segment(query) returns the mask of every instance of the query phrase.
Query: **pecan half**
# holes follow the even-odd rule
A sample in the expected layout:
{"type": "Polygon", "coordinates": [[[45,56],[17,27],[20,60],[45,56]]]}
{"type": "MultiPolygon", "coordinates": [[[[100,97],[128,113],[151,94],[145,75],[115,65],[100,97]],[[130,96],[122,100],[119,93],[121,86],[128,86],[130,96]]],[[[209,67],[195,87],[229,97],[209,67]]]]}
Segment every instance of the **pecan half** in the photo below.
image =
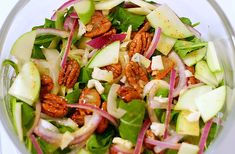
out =
{"type": "Polygon", "coordinates": [[[122,73],[122,67],[120,63],[116,64],[114,64],[103,67],[101,68],[104,69],[108,71],[112,71],[113,73],[113,75],[114,79],[115,79],[121,75],[122,73]]]}
{"type": "Polygon", "coordinates": [[[54,84],[52,78],[48,75],[43,74],[42,76],[41,74],[41,83],[40,96],[43,98],[45,94],[50,93],[54,86],[54,84]]]}
{"type": "Polygon", "coordinates": [[[105,33],[110,29],[112,25],[111,23],[101,12],[97,11],[96,11],[92,17],[91,21],[86,25],[87,33],[84,35],[87,37],[95,37],[101,35],[105,33]]]}
{"type": "Polygon", "coordinates": [[[125,74],[127,78],[128,83],[140,94],[141,94],[145,85],[148,81],[147,73],[145,69],[138,64],[138,63],[132,61],[128,63],[125,69],[125,74]]]}
{"type": "MultiPolygon", "coordinates": [[[[99,124],[96,130],[96,132],[101,134],[102,133],[108,128],[109,121],[103,117],[102,118],[102,119],[99,124]]],[[[101,109],[105,111],[107,111],[107,104],[108,103],[104,102],[103,101],[101,109]]]]}
{"type": "Polygon", "coordinates": [[[151,27],[150,23],[148,22],[146,22],[143,26],[138,32],[139,33],[143,32],[147,32],[151,27]]]}
{"type": "Polygon", "coordinates": [[[70,118],[80,126],[83,126],[84,124],[84,118],[86,115],[86,113],[82,110],[76,110],[71,116],[70,118]]]}
{"type": "Polygon", "coordinates": [[[46,94],[45,94],[42,100],[42,112],[52,117],[56,117],[59,118],[63,117],[67,114],[68,110],[67,106],[66,105],[67,103],[65,99],[61,97],[54,94],[48,94],[50,93],[46,94]]]}
{"type": "Polygon", "coordinates": [[[156,80],[157,79],[160,80],[167,76],[168,73],[174,68],[175,64],[172,60],[166,57],[162,57],[162,60],[164,68],[163,70],[156,70],[152,72],[152,74],[156,80]]]}
{"type": "Polygon", "coordinates": [[[104,36],[116,34],[116,29],[114,28],[110,30],[104,34],[102,35],[104,36]]]}
{"type": "MultiPolygon", "coordinates": [[[[188,78],[188,85],[191,85],[199,83],[200,81],[193,76],[189,77],[188,78]]],[[[194,66],[188,67],[190,66],[186,66],[186,69],[190,71],[193,75],[195,74],[195,70],[194,66]]]]}
{"type": "Polygon", "coordinates": [[[142,33],[137,33],[134,37],[132,41],[130,42],[129,47],[129,53],[128,53],[131,58],[135,53],[137,53],[144,54],[148,49],[151,43],[153,36],[154,35],[147,32],[140,32],[142,33]]]}
{"type": "Polygon", "coordinates": [[[122,98],[125,102],[129,102],[134,99],[141,99],[141,97],[139,93],[132,87],[128,86],[121,86],[118,90],[117,92],[118,96],[122,98]]]}
{"type": "Polygon", "coordinates": [[[60,70],[59,77],[58,81],[59,85],[64,85],[68,88],[73,88],[73,87],[75,84],[77,80],[80,73],[80,66],[76,60],[69,60],[66,64],[66,66],[60,70]]]}

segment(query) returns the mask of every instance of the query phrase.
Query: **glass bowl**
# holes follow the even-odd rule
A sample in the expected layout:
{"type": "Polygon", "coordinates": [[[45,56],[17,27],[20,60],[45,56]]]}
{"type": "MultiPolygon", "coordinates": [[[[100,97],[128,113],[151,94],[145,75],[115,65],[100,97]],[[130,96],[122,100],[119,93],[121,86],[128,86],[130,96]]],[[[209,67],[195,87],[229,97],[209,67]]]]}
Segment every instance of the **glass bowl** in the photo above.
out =
{"type": "MultiPolygon", "coordinates": [[[[196,28],[201,32],[203,39],[214,41],[220,60],[225,72],[225,81],[228,86],[227,95],[227,101],[224,109],[225,113],[223,117],[224,123],[223,127],[220,131],[219,135],[207,151],[207,153],[230,153],[234,149],[233,144],[235,141],[235,117],[235,106],[234,87],[235,75],[233,71],[235,66],[235,42],[234,33],[231,26],[223,12],[214,0],[201,0],[193,1],[183,0],[179,1],[165,0],[163,2],[167,4],[180,16],[189,17],[194,23],[198,21],[202,23],[196,28]]],[[[0,35],[0,64],[6,58],[10,58],[10,50],[15,40],[22,34],[28,31],[30,31],[33,26],[43,24],[45,18],[49,18],[53,13],[65,0],[47,1],[49,0],[20,0],[10,13],[2,28],[0,35]]],[[[10,139],[14,144],[18,151],[24,154],[28,153],[23,143],[19,141],[15,132],[9,116],[9,97],[6,95],[10,85],[10,81],[12,74],[12,69],[8,67],[2,68],[1,66],[0,71],[0,120],[10,139]]]]}

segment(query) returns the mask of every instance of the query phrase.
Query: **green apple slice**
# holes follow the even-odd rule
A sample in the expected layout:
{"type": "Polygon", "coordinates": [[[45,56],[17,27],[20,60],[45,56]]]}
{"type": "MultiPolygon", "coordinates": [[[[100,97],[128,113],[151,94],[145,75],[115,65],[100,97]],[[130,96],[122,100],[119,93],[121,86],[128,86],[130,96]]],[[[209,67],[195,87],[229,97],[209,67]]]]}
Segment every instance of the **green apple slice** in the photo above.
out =
{"type": "Polygon", "coordinates": [[[123,0],[102,0],[104,1],[99,1],[99,2],[95,4],[95,10],[109,10],[122,3],[123,2],[125,1],[123,0]]]}
{"type": "Polygon", "coordinates": [[[189,30],[180,20],[174,12],[166,5],[162,5],[158,7],[148,15],[147,16],[148,21],[149,21],[152,26],[152,27],[156,28],[160,27],[161,28],[163,33],[166,35],[171,37],[180,39],[189,37],[194,35],[189,31],[189,30]]]}
{"type": "Polygon", "coordinates": [[[222,71],[222,69],[219,62],[215,47],[213,42],[208,42],[207,53],[207,62],[209,67],[212,72],[221,71],[222,71]]]}
{"type": "Polygon", "coordinates": [[[196,63],[200,61],[205,57],[207,50],[207,48],[205,47],[191,52],[189,53],[184,57],[183,58],[184,63],[188,66],[192,66],[196,64],[196,63]]]}
{"type": "Polygon", "coordinates": [[[190,144],[183,142],[180,147],[179,152],[178,150],[178,154],[198,154],[199,148],[197,145],[190,144]]]}
{"type": "Polygon", "coordinates": [[[169,51],[170,52],[174,45],[177,39],[169,37],[163,34],[161,34],[159,41],[157,45],[157,50],[161,52],[162,54],[167,55],[168,55],[169,51]]]}
{"type": "Polygon", "coordinates": [[[222,108],[225,102],[226,94],[226,87],[224,86],[220,86],[222,87],[217,88],[212,91],[200,96],[197,99],[196,97],[195,103],[199,111],[204,122],[206,122],[215,116],[222,108]]]}
{"type": "Polygon", "coordinates": [[[147,14],[151,13],[151,9],[150,11],[148,8],[138,7],[140,8],[130,8],[126,9],[127,11],[135,14],[142,15],[149,15],[147,14]]]}
{"type": "Polygon", "coordinates": [[[19,37],[15,42],[11,50],[11,55],[12,55],[17,59],[18,65],[21,69],[21,67],[25,62],[29,62],[31,57],[33,47],[36,36],[36,31],[30,31],[32,32],[28,32],[19,37]]]}
{"type": "Polygon", "coordinates": [[[12,105],[13,122],[15,129],[17,133],[18,137],[20,141],[23,141],[23,135],[22,120],[22,103],[20,102],[14,102],[12,105]]]}
{"type": "Polygon", "coordinates": [[[40,76],[39,72],[37,68],[33,62],[28,62],[23,65],[22,69],[14,81],[12,85],[9,90],[9,94],[23,101],[32,106],[39,96],[40,86],[40,76]]]}
{"type": "Polygon", "coordinates": [[[211,71],[208,66],[208,65],[205,61],[201,60],[203,61],[198,62],[195,67],[195,78],[196,78],[205,83],[213,87],[214,88],[218,86],[218,82],[215,76],[211,71]]]}
{"type": "Polygon", "coordinates": [[[74,8],[78,15],[82,23],[85,25],[90,21],[95,11],[95,5],[93,0],[81,0],[77,2],[74,6],[74,8]]]}
{"type": "Polygon", "coordinates": [[[199,136],[200,129],[199,124],[199,120],[194,122],[191,122],[187,120],[187,116],[191,115],[189,111],[181,111],[177,119],[176,127],[176,131],[178,134],[187,135],[195,136],[199,136]]]}
{"type": "Polygon", "coordinates": [[[97,52],[97,54],[93,56],[88,64],[88,68],[101,67],[113,64],[117,64],[118,62],[119,57],[120,43],[119,41],[116,41],[97,52]]]}
{"type": "Polygon", "coordinates": [[[212,87],[207,85],[202,85],[204,86],[201,86],[193,88],[190,89],[181,94],[180,95],[177,103],[174,109],[177,110],[197,110],[197,107],[195,103],[196,98],[202,95],[203,94],[210,92],[212,89],[212,87]]]}

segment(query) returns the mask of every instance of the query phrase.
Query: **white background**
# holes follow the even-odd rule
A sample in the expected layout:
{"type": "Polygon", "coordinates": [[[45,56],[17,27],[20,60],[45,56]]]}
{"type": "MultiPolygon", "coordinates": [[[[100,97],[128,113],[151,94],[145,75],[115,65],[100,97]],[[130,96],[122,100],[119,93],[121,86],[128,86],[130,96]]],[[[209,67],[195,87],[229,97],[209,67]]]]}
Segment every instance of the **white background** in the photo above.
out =
{"type": "MultiPolygon", "coordinates": [[[[1,124],[0,127],[0,154],[1,154],[1,151],[4,154],[17,154],[16,149],[15,151],[14,146],[8,138],[4,131],[1,127],[1,124]]],[[[235,11],[234,7],[235,5],[235,1],[233,0],[217,0],[217,1],[223,9],[225,13],[230,20],[235,30],[235,18],[234,20],[235,15],[235,11]]],[[[13,7],[18,0],[0,0],[0,29],[4,22],[9,12],[13,7]]],[[[180,3],[180,0],[179,1],[180,3]]]]}

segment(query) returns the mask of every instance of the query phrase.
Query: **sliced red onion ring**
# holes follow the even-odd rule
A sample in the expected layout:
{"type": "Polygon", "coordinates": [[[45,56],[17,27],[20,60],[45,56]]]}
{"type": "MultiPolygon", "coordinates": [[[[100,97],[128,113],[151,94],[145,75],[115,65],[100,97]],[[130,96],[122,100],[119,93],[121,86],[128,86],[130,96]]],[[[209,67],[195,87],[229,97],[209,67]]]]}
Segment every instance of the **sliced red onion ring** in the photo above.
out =
{"type": "Polygon", "coordinates": [[[145,143],[152,145],[157,146],[164,148],[178,150],[179,149],[181,144],[176,143],[172,143],[168,142],[155,140],[148,138],[146,138],[145,141],[145,143]]]}
{"type": "Polygon", "coordinates": [[[177,86],[174,90],[173,97],[177,97],[179,95],[180,91],[186,87],[187,83],[187,79],[185,73],[185,66],[184,64],[178,55],[173,51],[174,52],[172,52],[169,54],[169,58],[174,61],[176,65],[176,69],[179,73],[179,81],[177,86]]]}
{"type": "Polygon", "coordinates": [[[74,21],[74,19],[69,16],[67,17],[66,18],[64,22],[64,29],[67,31],[72,30],[74,21]]]}
{"type": "Polygon", "coordinates": [[[199,144],[199,150],[198,154],[203,154],[204,149],[208,136],[209,132],[213,122],[213,120],[209,120],[208,123],[207,121],[203,129],[199,144]]]}
{"type": "Polygon", "coordinates": [[[83,109],[90,110],[97,113],[103,117],[109,120],[114,126],[118,127],[118,124],[115,118],[110,115],[110,114],[103,110],[102,110],[99,108],[89,104],[67,104],[68,107],[74,108],[78,108],[83,109]]]}
{"type": "Polygon", "coordinates": [[[117,153],[117,154],[121,153],[119,154],[133,154],[134,152],[134,150],[132,149],[127,149],[118,145],[114,145],[111,147],[111,151],[113,151],[117,153]]]}
{"type": "Polygon", "coordinates": [[[69,37],[69,33],[66,31],[61,30],[52,28],[39,28],[37,29],[36,30],[36,34],[37,36],[46,35],[55,35],[60,37],[65,38],[69,37]]]}
{"type": "Polygon", "coordinates": [[[175,82],[176,75],[176,71],[173,69],[172,71],[171,69],[170,82],[170,89],[168,97],[169,100],[166,114],[165,126],[165,130],[163,138],[165,139],[168,135],[168,129],[170,121],[171,109],[173,99],[173,95],[175,82]]]}
{"type": "Polygon", "coordinates": [[[91,40],[92,41],[87,42],[87,44],[96,49],[99,49],[106,45],[111,43],[115,41],[122,41],[126,38],[126,34],[115,34],[111,35],[101,36],[91,40]]]}
{"type": "Polygon", "coordinates": [[[153,122],[159,122],[159,121],[155,113],[153,108],[151,108],[151,104],[154,102],[152,102],[157,90],[157,86],[158,85],[154,84],[151,89],[149,93],[149,95],[147,99],[148,100],[147,103],[147,108],[149,117],[152,123],[153,122]]]}
{"type": "Polygon", "coordinates": [[[30,136],[34,130],[36,126],[37,126],[40,119],[41,109],[41,103],[42,102],[38,101],[35,106],[36,110],[35,111],[35,117],[34,122],[32,126],[28,132],[27,131],[27,136],[30,136]]]}
{"type": "Polygon", "coordinates": [[[41,148],[34,135],[32,134],[30,134],[30,138],[32,142],[32,144],[33,144],[35,149],[37,152],[37,154],[43,154],[43,152],[41,148]]]}
{"type": "MultiPolygon", "coordinates": [[[[66,9],[68,7],[78,2],[80,0],[70,0],[66,2],[59,7],[56,11],[62,11],[66,9]]],[[[56,20],[56,12],[52,15],[51,20],[56,20]]]]}
{"type": "Polygon", "coordinates": [[[72,12],[70,15],[71,18],[78,19],[78,16],[76,12],[72,12]]]}
{"type": "Polygon", "coordinates": [[[76,28],[78,24],[78,20],[74,20],[73,27],[70,32],[70,33],[67,44],[65,48],[65,52],[61,61],[61,67],[64,68],[66,64],[67,60],[67,57],[69,53],[71,45],[72,45],[72,41],[74,34],[76,28]]]}
{"type": "Polygon", "coordinates": [[[142,127],[137,139],[137,142],[135,147],[134,154],[140,154],[142,149],[144,139],[146,131],[147,131],[151,123],[152,122],[148,119],[146,120],[145,120],[142,127]]]}
{"type": "MultiPolygon", "coordinates": [[[[169,135],[165,140],[164,138],[164,142],[171,143],[173,143],[174,144],[179,142],[183,137],[184,136],[176,133],[172,133],[170,137],[169,135]]],[[[155,146],[154,149],[155,152],[158,153],[159,153],[166,149],[166,147],[155,146]]]]}
{"type": "Polygon", "coordinates": [[[160,28],[156,29],[151,43],[147,51],[144,55],[146,58],[150,59],[150,58],[153,54],[156,48],[160,38],[161,32],[161,28],[159,27],[160,28]]]}

